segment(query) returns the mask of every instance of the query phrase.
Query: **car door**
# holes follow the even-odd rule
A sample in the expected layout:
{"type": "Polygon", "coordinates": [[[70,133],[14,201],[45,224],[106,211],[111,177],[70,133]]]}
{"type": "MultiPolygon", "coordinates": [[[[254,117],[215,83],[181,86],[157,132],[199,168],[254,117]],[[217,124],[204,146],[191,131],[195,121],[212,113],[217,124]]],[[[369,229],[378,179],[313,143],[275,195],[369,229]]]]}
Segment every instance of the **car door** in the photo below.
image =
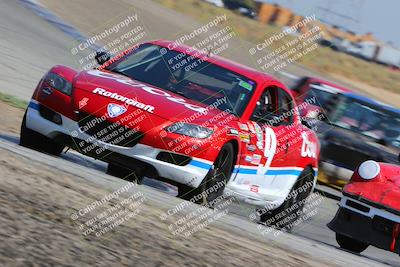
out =
{"type": "Polygon", "coordinates": [[[286,155],[287,151],[286,147],[287,137],[285,137],[286,125],[281,120],[280,116],[279,88],[275,87],[267,87],[264,91],[259,99],[251,117],[246,126],[241,125],[241,131],[249,130],[250,137],[242,156],[239,173],[235,182],[239,185],[248,186],[250,191],[257,192],[261,188],[268,188],[275,176],[274,171],[270,172],[285,165],[286,155]]]}
{"type": "Polygon", "coordinates": [[[300,123],[295,116],[295,112],[297,112],[293,98],[284,90],[282,88],[278,88],[279,108],[278,115],[281,119],[279,123],[280,131],[279,139],[280,139],[282,144],[281,147],[284,148],[285,152],[283,156],[284,161],[281,166],[288,167],[295,167],[297,163],[300,153],[300,149],[302,142],[302,130],[303,128],[300,123]]]}

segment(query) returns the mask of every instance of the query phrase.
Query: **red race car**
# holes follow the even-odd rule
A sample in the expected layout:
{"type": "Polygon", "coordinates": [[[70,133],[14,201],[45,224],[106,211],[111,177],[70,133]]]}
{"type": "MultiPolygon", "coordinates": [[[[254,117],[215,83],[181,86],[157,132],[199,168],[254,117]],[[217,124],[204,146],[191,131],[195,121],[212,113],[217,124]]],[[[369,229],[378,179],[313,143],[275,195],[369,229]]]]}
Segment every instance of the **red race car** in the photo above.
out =
{"type": "Polygon", "coordinates": [[[105,62],[97,69],[79,72],[64,66],[55,66],[40,80],[27,109],[21,128],[21,144],[39,150],[56,155],[60,154],[65,146],[109,163],[108,172],[113,175],[139,179],[144,175],[167,181],[178,186],[180,197],[196,202],[210,203],[226,191],[245,201],[261,207],[286,207],[301,197],[305,198],[311,192],[315,182],[320,145],[314,132],[302,125],[290,91],[280,82],[268,75],[216,56],[212,56],[187,46],[161,40],[141,44],[105,62]],[[306,185],[307,189],[292,198],[286,199],[289,193],[306,185]]]}
{"type": "Polygon", "coordinates": [[[370,245],[400,254],[400,166],[386,163],[379,163],[372,160],[368,160],[361,164],[353,174],[350,181],[343,189],[343,196],[339,205],[340,207],[335,217],[327,226],[336,233],[336,239],[340,247],[355,252],[359,253],[363,251],[370,245]]]}

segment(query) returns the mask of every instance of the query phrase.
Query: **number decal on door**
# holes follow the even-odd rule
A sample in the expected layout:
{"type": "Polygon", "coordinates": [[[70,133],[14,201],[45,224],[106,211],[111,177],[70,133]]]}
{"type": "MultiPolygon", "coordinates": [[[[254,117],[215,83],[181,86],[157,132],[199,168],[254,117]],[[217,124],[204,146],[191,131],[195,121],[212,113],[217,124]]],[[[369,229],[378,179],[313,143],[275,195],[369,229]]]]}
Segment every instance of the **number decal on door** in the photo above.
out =
{"type": "Polygon", "coordinates": [[[276,152],[277,142],[276,136],[275,133],[272,128],[268,127],[265,127],[265,137],[264,154],[265,158],[266,156],[266,161],[264,165],[260,164],[257,170],[257,174],[260,175],[265,175],[271,164],[276,152]]]}
{"type": "Polygon", "coordinates": [[[301,156],[303,157],[307,157],[316,158],[316,144],[309,140],[306,132],[302,132],[301,135],[303,139],[303,141],[301,149],[301,156]]]}

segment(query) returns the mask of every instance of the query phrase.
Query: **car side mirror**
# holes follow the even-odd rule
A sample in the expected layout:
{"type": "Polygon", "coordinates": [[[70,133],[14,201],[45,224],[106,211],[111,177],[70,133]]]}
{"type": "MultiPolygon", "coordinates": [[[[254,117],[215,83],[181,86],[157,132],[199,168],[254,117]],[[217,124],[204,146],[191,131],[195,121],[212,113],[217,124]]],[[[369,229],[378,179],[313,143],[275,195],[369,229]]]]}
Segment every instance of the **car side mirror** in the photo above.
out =
{"type": "Polygon", "coordinates": [[[95,59],[99,65],[102,65],[110,59],[111,57],[109,53],[104,51],[97,51],[96,54],[95,59]]]}

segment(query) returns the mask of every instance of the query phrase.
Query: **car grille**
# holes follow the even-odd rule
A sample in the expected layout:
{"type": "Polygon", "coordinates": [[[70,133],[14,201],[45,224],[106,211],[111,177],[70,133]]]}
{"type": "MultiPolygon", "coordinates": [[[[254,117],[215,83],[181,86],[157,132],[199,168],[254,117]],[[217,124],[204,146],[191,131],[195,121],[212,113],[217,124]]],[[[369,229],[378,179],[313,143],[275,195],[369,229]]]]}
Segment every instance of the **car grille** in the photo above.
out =
{"type": "Polygon", "coordinates": [[[102,120],[101,118],[85,113],[79,111],[78,118],[78,124],[81,130],[96,139],[100,141],[114,145],[125,147],[132,147],[136,145],[143,138],[144,134],[141,132],[124,126],[117,123],[110,122],[106,120],[102,120]]]}

